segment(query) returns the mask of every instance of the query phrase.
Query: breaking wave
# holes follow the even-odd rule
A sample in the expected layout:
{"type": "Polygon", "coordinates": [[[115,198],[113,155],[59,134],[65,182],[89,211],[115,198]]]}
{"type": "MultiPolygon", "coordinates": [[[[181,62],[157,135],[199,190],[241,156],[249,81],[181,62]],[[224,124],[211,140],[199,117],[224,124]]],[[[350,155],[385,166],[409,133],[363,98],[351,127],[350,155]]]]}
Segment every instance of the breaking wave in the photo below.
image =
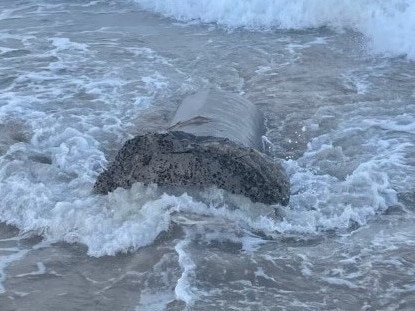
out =
{"type": "Polygon", "coordinates": [[[273,28],[288,29],[302,29],[324,27],[328,27],[338,30],[350,29],[362,33],[367,39],[367,44],[373,52],[391,56],[405,55],[411,59],[415,59],[415,6],[415,2],[408,0],[366,0],[360,1],[350,0],[222,0],[134,0],[144,8],[181,21],[197,20],[208,23],[215,23],[230,28],[242,27],[255,30],[260,30],[273,28]]]}

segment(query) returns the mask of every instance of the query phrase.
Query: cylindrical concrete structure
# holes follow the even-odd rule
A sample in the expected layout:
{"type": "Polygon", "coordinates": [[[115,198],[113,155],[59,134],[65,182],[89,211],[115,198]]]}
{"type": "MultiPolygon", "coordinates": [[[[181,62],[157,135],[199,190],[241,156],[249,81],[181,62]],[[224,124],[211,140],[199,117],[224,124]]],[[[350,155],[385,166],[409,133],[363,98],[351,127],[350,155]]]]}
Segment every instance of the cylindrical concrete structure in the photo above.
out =
{"type": "Polygon", "coordinates": [[[262,148],[261,137],[264,133],[264,125],[262,113],[249,101],[238,95],[214,89],[208,89],[200,91],[193,95],[186,97],[178,108],[171,122],[169,131],[181,131],[192,134],[196,136],[209,136],[226,138],[241,145],[259,150],[262,148]]]}
{"type": "Polygon", "coordinates": [[[260,151],[263,122],[262,116],[253,104],[239,96],[216,90],[203,90],[186,98],[179,107],[167,132],[139,135],[125,143],[108,169],[99,175],[94,187],[95,192],[105,194],[119,187],[128,188],[135,182],[156,183],[162,186],[171,186],[186,191],[186,187],[201,188],[215,186],[235,194],[240,194],[249,198],[254,202],[261,202],[267,204],[288,204],[290,188],[288,178],[280,164],[260,151]]]}

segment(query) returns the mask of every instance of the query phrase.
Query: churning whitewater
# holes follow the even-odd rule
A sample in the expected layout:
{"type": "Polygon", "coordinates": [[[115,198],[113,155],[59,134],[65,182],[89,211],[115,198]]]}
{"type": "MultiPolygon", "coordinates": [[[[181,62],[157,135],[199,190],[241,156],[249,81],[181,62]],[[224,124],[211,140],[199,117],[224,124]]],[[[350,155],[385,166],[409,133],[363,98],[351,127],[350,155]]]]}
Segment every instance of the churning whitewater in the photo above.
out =
{"type": "Polygon", "coordinates": [[[408,0],[391,1],[387,0],[365,0],[361,1],[347,0],[242,0],[235,1],[231,0],[216,1],[212,0],[172,0],[168,1],[158,0],[134,0],[145,8],[172,18],[183,21],[199,20],[208,23],[217,23],[227,28],[243,27],[251,30],[292,29],[301,30],[311,28],[328,27],[338,30],[353,30],[361,33],[366,36],[367,40],[366,44],[375,52],[393,56],[402,55],[415,59],[415,10],[415,2],[408,0]]]}
{"type": "Polygon", "coordinates": [[[0,2],[0,310],[8,310],[237,310],[410,310],[415,303],[415,230],[413,224],[415,217],[415,6],[412,1],[282,0],[153,1],[141,0],[20,0],[0,2]],[[121,146],[136,135],[165,130],[182,99],[210,86],[253,102],[265,117],[266,135],[262,138],[268,153],[286,169],[292,187],[289,206],[254,203],[245,197],[214,188],[174,195],[153,184],[135,183],[130,190],[118,189],[106,195],[94,194],[93,187],[98,175],[108,168],[121,146]]]}

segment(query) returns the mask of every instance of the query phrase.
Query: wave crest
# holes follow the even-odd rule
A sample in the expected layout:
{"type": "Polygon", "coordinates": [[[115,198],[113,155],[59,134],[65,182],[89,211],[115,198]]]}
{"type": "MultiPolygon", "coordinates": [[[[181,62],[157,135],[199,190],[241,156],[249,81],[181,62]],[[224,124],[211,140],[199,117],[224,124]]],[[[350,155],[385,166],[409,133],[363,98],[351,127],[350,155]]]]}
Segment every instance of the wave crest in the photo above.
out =
{"type": "Polygon", "coordinates": [[[214,23],[231,28],[245,27],[249,29],[260,30],[272,28],[289,29],[299,29],[316,28],[325,26],[337,29],[351,29],[362,33],[368,40],[368,44],[375,53],[380,53],[390,56],[405,55],[409,58],[415,59],[415,10],[415,2],[408,0],[366,0],[360,1],[350,0],[222,0],[134,0],[145,9],[182,21],[197,20],[208,23],[214,23]]]}

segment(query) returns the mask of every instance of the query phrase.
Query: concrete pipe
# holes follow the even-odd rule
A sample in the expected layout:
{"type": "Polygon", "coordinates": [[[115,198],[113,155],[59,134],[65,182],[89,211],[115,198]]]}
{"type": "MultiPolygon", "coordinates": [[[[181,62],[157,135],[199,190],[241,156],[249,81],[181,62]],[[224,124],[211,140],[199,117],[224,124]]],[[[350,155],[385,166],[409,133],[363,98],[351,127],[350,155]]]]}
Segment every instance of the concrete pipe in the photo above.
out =
{"type": "Polygon", "coordinates": [[[96,193],[106,194],[119,187],[128,188],[135,182],[154,183],[165,186],[181,187],[185,192],[187,187],[205,188],[215,186],[235,194],[241,194],[258,203],[288,205],[290,191],[288,178],[280,164],[261,152],[264,123],[262,115],[253,104],[240,96],[213,89],[201,91],[184,99],[173,118],[169,127],[162,133],[150,133],[139,135],[125,143],[108,169],[99,175],[94,187],[96,193]]]}

